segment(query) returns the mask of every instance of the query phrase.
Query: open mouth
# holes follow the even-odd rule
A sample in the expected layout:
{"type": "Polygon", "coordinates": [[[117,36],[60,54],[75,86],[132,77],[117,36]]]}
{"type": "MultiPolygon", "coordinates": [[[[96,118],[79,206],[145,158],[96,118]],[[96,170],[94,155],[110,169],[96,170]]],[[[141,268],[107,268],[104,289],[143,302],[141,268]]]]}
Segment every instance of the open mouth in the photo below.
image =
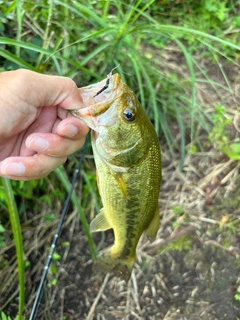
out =
{"type": "Polygon", "coordinates": [[[116,97],[119,93],[119,86],[121,79],[117,73],[113,75],[108,77],[108,78],[101,81],[95,84],[90,85],[86,87],[80,88],[79,87],[79,91],[83,100],[83,104],[87,107],[82,109],[71,110],[72,115],[80,118],[88,116],[96,117],[100,115],[106,111],[110,106],[113,102],[116,97]]]}

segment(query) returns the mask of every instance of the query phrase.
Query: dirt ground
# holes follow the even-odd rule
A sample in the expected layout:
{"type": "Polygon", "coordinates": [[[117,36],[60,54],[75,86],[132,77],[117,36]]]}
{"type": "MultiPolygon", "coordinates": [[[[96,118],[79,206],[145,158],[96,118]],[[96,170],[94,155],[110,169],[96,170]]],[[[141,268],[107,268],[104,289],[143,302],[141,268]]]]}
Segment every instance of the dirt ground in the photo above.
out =
{"type": "MultiPolygon", "coordinates": [[[[61,241],[70,241],[71,245],[66,262],[61,265],[61,274],[59,278],[57,288],[51,289],[40,311],[39,319],[47,319],[47,312],[51,312],[52,319],[63,319],[63,314],[68,319],[166,319],[185,319],[189,320],[200,319],[240,319],[240,302],[234,298],[239,281],[240,251],[240,235],[234,231],[234,227],[229,228],[227,218],[236,222],[240,215],[239,203],[240,199],[240,191],[237,187],[240,181],[238,177],[239,167],[231,162],[220,175],[222,179],[233,170],[234,186],[219,186],[213,198],[209,200],[210,195],[206,195],[206,188],[211,186],[212,177],[207,184],[206,171],[210,164],[205,163],[205,167],[198,167],[198,172],[191,171],[190,167],[183,173],[179,172],[177,163],[164,168],[164,181],[162,185],[160,202],[162,221],[161,227],[156,242],[150,245],[145,238],[142,238],[138,248],[138,255],[136,265],[130,281],[126,283],[110,275],[103,277],[93,274],[91,269],[92,265],[87,245],[80,227],[75,224],[71,240],[65,230],[61,241]],[[182,211],[175,213],[171,207],[182,205],[182,211]],[[204,178],[196,179],[201,172],[204,178]],[[196,193],[201,194],[195,202],[196,193]],[[229,203],[228,199],[235,199],[229,203]]],[[[112,235],[109,231],[106,238],[106,245],[113,242],[112,235]]],[[[95,239],[96,244],[100,242],[102,236],[98,235],[95,239]]],[[[207,162],[211,160],[211,155],[203,155],[207,162]]],[[[222,167],[230,161],[223,160],[222,167]]],[[[209,170],[209,176],[213,171],[209,170]]]]}
{"type": "MultiPolygon", "coordinates": [[[[240,236],[237,232],[238,221],[240,214],[239,165],[226,159],[222,159],[221,164],[217,169],[221,169],[218,175],[213,174],[210,163],[215,160],[216,155],[210,152],[206,154],[190,156],[191,160],[183,172],[179,172],[179,162],[175,162],[165,166],[163,170],[164,176],[160,197],[161,217],[161,227],[156,241],[150,245],[144,236],[139,243],[137,261],[130,281],[126,283],[111,275],[103,276],[95,275],[92,271],[92,263],[87,243],[76,215],[72,215],[72,220],[64,230],[59,242],[58,253],[64,257],[64,262],[58,264],[58,277],[57,286],[48,287],[42,300],[37,319],[72,319],[106,319],[110,320],[119,319],[172,319],[191,320],[204,319],[209,320],[226,319],[233,320],[240,319],[240,302],[234,298],[240,279],[239,275],[240,259],[240,236]],[[233,178],[225,185],[213,186],[212,181],[218,177],[219,183],[232,172],[233,178]],[[71,243],[70,247],[66,250],[63,245],[67,241],[71,243]],[[193,157],[199,163],[196,170],[193,157]],[[204,157],[204,161],[199,162],[199,156],[204,157]],[[212,191],[212,195],[207,192],[209,187],[212,191]],[[234,224],[229,224],[230,219],[234,224]]],[[[113,241],[112,232],[107,232],[104,247],[110,245],[113,241]]],[[[97,235],[93,237],[96,244],[100,243],[102,235],[97,235]]],[[[31,277],[35,284],[37,280],[31,277]]]]}
{"type": "MultiPolygon", "coordinates": [[[[162,143],[163,178],[159,200],[161,225],[156,239],[151,245],[144,236],[140,240],[137,252],[137,259],[131,278],[128,283],[108,274],[104,276],[95,275],[92,271],[92,262],[87,242],[75,210],[68,214],[57,248],[62,260],[54,262],[48,277],[48,284],[45,288],[39,309],[37,319],[98,320],[124,319],[129,320],[173,320],[177,319],[182,320],[219,320],[223,319],[234,320],[240,319],[240,301],[236,300],[237,288],[240,284],[240,188],[239,163],[231,160],[207,144],[207,134],[199,132],[200,141],[206,141],[203,150],[185,156],[183,170],[180,172],[180,161],[178,155],[174,158],[170,155],[168,146],[162,143]],[[55,285],[51,284],[54,277],[57,281],[55,285]]],[[[24,243],[33,241],[33,246],[27,249],[26,255],[34,267],[30,270],[26,269],[26,318],[28,319],[44,265],[56,226],[56,221],[41,229],[40,225],[35,230],[23,227],[24,243]],[[39,240],[36,246],[35,235],[39,240]]],[[[10,288],[1,286],[0,304],[8,315],[14,316],[17,309],[17,285],[15,272],[10,288]]],[[[12,275],[16,269],[13,245],[3,252],[10,262],[11,268],[0,275],[2,280],[12,275]]],[[[110,231],[105,233],[105,238],[100,234],[94,234],[94,241],[97,246],[102,240],[104,249],[113,243],[113,236],[110,231]]],[[[227,101],[231,106],[232,114],[239,117],[237,85],[235,97],[229,96],[227,101]]],[[[206,94],[206,87],[198,87],[198,99],[213,99],[211,93],[206,94]]],[[[234,136],[240,136],[238,117],[232,130],[234,136]]],[[[60,209],[62,205],[60,201],[54,205],[60,209]]],[[[31,217],[37,221],[38,217],[31,217]]]]}

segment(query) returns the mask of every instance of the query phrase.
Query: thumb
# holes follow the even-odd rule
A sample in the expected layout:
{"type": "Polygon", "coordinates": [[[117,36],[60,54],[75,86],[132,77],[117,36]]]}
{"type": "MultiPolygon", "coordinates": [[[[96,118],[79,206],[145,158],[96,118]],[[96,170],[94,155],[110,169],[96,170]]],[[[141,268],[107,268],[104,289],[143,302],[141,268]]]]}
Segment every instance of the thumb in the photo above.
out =
{"type": "Polygon", "coordinates": [[[80,108],[84,107],[82,99],[77,87],[74,81],[68,77],[56,76],[40,74],[27,70],[18,70],[21,72],[21,76],[25,78],[25,87],[28,92],[28,101],[29,103],[38,107],[59,106],[65,109],[71,109],[80,108]]]}

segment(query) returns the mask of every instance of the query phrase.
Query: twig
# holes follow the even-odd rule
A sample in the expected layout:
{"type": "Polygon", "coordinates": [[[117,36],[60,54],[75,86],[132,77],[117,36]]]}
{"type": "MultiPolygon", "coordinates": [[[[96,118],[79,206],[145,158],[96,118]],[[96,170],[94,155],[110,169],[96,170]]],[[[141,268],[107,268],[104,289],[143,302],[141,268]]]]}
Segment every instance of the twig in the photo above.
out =
{"type": "Polygon", "coordinates": [[[198,182],[198,187],[202,188],[201,189],[205,187],[213,178],[214,177],[218,176],[221,173],[235,161],[231,159],[227,161],[227,162],[216,165],[210,173],[198,182]]]}
{"type": "Polygon", "coordinates": [[[64,287],[61,291],[61,296],[60,297],[61,301],[60,310],[60,319],[63,319],[64,303],[65,289],[64,287]]]}
{"type": "Polygon", "coordinates": [[[154,242],[143,249],[149,254],[154,254],[157,250],[171,242],[172,242],[184,235],[192,232],[196,230],[196,228],[192,226],[188,226],[184,228],[179,230],[178,231],[171,235],[166,239],[159,239],[154,242]]]}
{"type": "Polygon", "coordinates": [[[97,305],[100,299],[103,292],[108,281],[110,276],[110,273],[108,273],[105,277],[104,281],[94,301],[87,316],[86,320],[92,320],[94,316],[94,313],[97,305]]]}
{"type": "Polygon", "coordinates": [[[140,313],[141,313],[141,309],[139,301],[139,297],[138,288],[137,282],[135,274],[135,270],[133,268],[132,274],[131,281],[132,279],[133,289],[133,297],[135,301],[137,311],[140,313]]]}

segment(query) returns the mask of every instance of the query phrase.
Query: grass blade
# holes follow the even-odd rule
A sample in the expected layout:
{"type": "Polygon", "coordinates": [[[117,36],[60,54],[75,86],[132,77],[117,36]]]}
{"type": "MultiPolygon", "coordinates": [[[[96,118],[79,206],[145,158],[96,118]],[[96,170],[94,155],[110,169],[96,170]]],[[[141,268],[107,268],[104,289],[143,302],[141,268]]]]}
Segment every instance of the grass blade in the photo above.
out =
{"type": "MultiPolygon", "coordinates": [[[[201,31],[184,27],[177,26],[171,25],[165,25],[159,24],[155,21],[155,25],[150,25],[138,26],[131,29],[128,33],[136,33],[140,32],[147,33],[157,33],[161,32],[162,33],[166,33],[170,35],[175,35],[190,34],[194,36],[200,36],[201,38],[205,38],[224,45],[229,47],[238,51],[240,50],[240,46],[235,44],[231,42],[201,31]]],[[[201,40],[197,38],[196,40],[200,41],[201,40]]],[[[205,42],[202,43],[206,44],[205,42]]]]}
{"type": "MultiPolygon", "coordinates": [[[[44,34],[43,41],[43,47],[44,49],[48,49],[50,39],[49,35],[49,31],[51,22],[51,18],[53,13],[53,0],[50,0],[49,2],[48,11],[48,15],[46,27],[44,34]]],[[[36,66],[38,69],[40,65],[43,58],[43,53],[41,53],[38,58],[38,60],[36,64],[36,66]]]]}
{"type": "Polygon", "coordinates": [[[10,61],[11,61],[19,66],[19,67],[26,68],[33,71],[38,71],[34,67],[22,59],[15,55],[11,53],[10,52],[0,48],[0,56],[1,56],[5,58],[10,61]]]}
{"type": "MultiPolygon", "coordinates": [[[[91,74],[92,76],[96,76],[95,75],[94,71],[91,70],[82,66],[81,63],[75,60],[67,58],[50,50],[47,50],[33,44],[4,37],[0,37],[0,44],[15,46],[19,46],[26,49],[36,52],[45,54],[47,57],[46,62],[48,58],[52,58],[53,61],[57,69],[61,68],[60,67],[57,60],[63,61],[67,61],[66,62],[87,74],[91,74]]],[[[8,59],[8,55],[9,53],[9,57],[13,60],[16,59],[16,63],[17,62],[21,61],[21,65],[24,66],[24,61],[22,60],[17,60],[21,58],[18,58],[14,55],[2,49],[2,56],[6,56],[8,59]]],[[[34,67],[29,64],[25,63],[25,67],[30,69],[31,70],[38,71],[34,67]]],[[[58,70],[59,74],[61,74],[60,70],[58,70]]],[[[82,41],[84,40],[78,40],[80,41],[78,42],[82,41]]]]}
{"type": "Polygon", "coordinates": [[[140,99],[142,106],[145,106],[145,100],[143,88],[143,85],[140,73],[139,66],[137,62],[135,57],[131,56],[133,55],[129,53],[129,57],[132,63],[138,83],[138,87],[140,94],[140,99]]]}
{"type": "MultiPolygon", "coordinates": [[[[183,121],[183,117],[180,112],[178,106],[175,106],[176,116],[179,125],[180,135],[180,162],[179,167],[180,165],[180,171],[183,172],[184,161],[185,157],[185,127],[183,121]]],[[[175,104],[175,99],[171,99],[173,100],[172,103],[175,104]]]]}
{"type": "Polygon", "coordinates": [[[87,6],[76,1],[74,1],[72,6],[61,1],[55,0],[55,4],[62,5],[60,6],[66,7],[71,11],[75,13],[79,16],[85,19],[93,25],[96,26],[106,27],[107,23],[106,25],[105,21],[98,16],[93,9],[88,6],[87,6]]]}
{"type": "MultiPolygon", "coordinates": [[[[196,83],[195,74],[192,61],[191,56],[182,43],[182,42],[177,39],[174,39],[175,41],[181,49],[183,54],[184,54],[189,71],[191,80],[192,98],[191,120],[191,127],[190,125],[191,131],[191,141],[193,141],[194,137],[194,122],[195,118],[194,116],[195,112],[196,100],[196,83]]],[[[178,119],[179,121],[179,117],[177,117],[178,119]]]]}
{"type": "MultiPolygon", "coordinates": [[[[89,229],[88,223],[78,199],[75,192],[73,192],[72,195],[71,199],[74,206],[76,208],[80,218],[84,231],[87,237],[91,254],[94,261],[98,260],[97,259],[97,256],[95,246],[90,232],[89,229]]],[[[59,179],[63,185],[66,191],[69,192],[71,185],[63,168],[64,167],[60,167],[55,170],[56,175],[59,179]]]]}
{"type": "MultiPolygon", "coordinates": [[[[22,2],[21,0],[17,0],[16,2],[17,12],[17,40],[19,41],[21,40],[22,28],[22,21],[24,13],[24,11],[22,11],[22,2]]],[[[20,47],[16,47],[16,56],[19,57],[20,57],[20,47]]]]}
{"type": "Polygon", "coordinates": [[[86,63],[92,59],[101,52],[103,51],[111,45],[111,43],[107,43],[109,42],[105,43],[99,46],[94,50],[88,54],[85,58],[81,60],[81,65],[85,65],[86,63]]]}
{"type": "Polygon", "coordinates": [[[18,320],[22,320],[22,315],[24,308],[24,298],[25,294],[24,287],[24,266],[23,247],[21,229],[19,218],[19,217],[14,196],[10,179],[6,178],[1,178],[4,186],[5,188],[7,205],[11,224],[11,228],[13,233],[14,240],[16,251],[18,266],[19,293],[19,301],[18,320]]]}

